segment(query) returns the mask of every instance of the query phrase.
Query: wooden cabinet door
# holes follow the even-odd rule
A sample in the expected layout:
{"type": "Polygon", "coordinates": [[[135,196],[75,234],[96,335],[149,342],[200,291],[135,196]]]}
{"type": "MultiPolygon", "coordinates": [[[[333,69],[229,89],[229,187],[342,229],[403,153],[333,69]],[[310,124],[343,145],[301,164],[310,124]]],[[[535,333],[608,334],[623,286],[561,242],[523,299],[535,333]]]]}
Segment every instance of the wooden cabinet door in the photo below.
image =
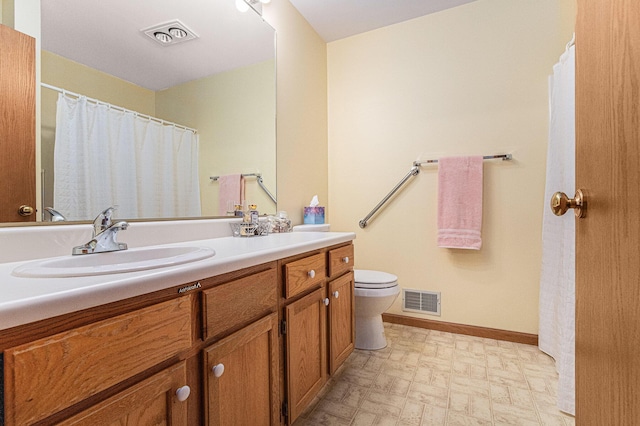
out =
{"type": "Polygon", "coordinates": [[[181,362],[175,366],[162,371],[153,376],[78,414],[58,424],[65,426],[70,425],[83,426],[106,425],[133,426],[150,426],[161,425],[184,426],[188,425],[186,400],[180,401],[177,396],[176,391],[187,384],[186,362],[181,362]]]}
{"type": "Polygon", "coordinates": [[[279,396],[278,327],[277,314],[274,313],[246,327],[205,349],[204,374],[205,404],[205,422],[208,426],[227,425],[275,425],[280,423],[279,396]]]}
{"type": "Polygon", "coordinates": [[[299,415],[312,400],[325,383],[327,379],[326,354],[326,312],[324,288],[320,288],[285,307],[286,329],[286,358],[287,380],[288,415],[289,424],[292,424],[299,415]]]}
{"type": "Polygon", "coordinates": [[[329,373],[333,375],[338,368],[354,350],[355,340],[355,324],[354,307],[355,303],[354,288],[354,272],[350,272],[329,283],[329,373]]]}
{"type": "Polygon", "coordinates": [[[35,221],[36,193],[35,126],[35,39],[3,25],[0,25],[0,104],[0,174],[0,222],[16,222],[35,221]],[[35,212],[28,216],[22,216],[17,212],[21,205],[32,207],[35,212]]]}

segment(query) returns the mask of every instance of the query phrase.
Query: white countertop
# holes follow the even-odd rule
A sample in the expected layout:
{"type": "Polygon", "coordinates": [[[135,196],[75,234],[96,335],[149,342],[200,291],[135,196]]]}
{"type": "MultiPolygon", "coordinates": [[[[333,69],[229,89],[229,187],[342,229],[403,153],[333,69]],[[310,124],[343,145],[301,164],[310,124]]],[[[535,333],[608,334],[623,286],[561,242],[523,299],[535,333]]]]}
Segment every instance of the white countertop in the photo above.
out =
{"type": "Polygon", "coordinates": [[[294,255],[354,240],[356,234],[349,232],[295,232],[248,238],[227,237],[160,245],[163,246],[188,246],[207,247],[215,250],[215,256],[194,262],[174,266],[143,271],[96,276],[65,278],[30,278],[16,277],[11,274],[14,268],[27,262],[0,263],[0,330],[36,321],[149,293],[294,255]]]}

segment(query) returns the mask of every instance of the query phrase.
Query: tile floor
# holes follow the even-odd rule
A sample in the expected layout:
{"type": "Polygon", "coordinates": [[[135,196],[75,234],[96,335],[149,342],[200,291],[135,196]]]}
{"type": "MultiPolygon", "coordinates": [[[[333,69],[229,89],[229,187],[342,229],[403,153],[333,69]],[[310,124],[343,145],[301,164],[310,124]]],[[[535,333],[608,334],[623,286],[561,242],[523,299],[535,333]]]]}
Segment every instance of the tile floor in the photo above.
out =
{"type": "Polygon", "coordinates": [[[555,406],[557,377],[553,360],[534,346],[436,331],[385,323],[388,347],[378,351],[355,350],[345,363],[328,382],[315,400],[293,425],[296,426],[335,425],[448,425],[551,425],[566,426],[575,424],[574,418],[559,411],[555,406]]]}

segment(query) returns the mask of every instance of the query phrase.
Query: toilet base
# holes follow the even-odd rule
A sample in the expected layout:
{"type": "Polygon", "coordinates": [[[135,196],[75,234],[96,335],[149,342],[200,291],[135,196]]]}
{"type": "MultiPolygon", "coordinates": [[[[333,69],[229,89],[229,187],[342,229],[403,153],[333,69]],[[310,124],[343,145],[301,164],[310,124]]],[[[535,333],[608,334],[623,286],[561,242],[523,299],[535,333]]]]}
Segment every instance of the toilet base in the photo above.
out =
{"type": "Polygon", "coordinates": [[[387,345],[387,341],[385,336],[384,327],[381,314],[371,316],[356,316],[355,320],[356,324],[356,331],[355,348],[365,350],[377,350],[385,348],[387,345]]]}

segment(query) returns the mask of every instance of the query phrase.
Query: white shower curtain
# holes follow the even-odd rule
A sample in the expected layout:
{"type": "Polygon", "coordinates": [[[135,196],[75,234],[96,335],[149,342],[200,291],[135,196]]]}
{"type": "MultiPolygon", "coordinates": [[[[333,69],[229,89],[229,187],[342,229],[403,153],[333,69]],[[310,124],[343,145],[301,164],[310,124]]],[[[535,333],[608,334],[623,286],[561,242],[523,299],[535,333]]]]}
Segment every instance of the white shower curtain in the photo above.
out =
{"type": "Polygon", "coordinates": [[[560,58],[560,62],[553,67],[553,74],[549,80],[550,118],[545,196],[545,204],[543,216],[543,251],[540,290],[539,348],[554,358],[559,376],[557,405],[563,411],[575,415],[575,218],[572,210],[560,218],[552,213],[548,203],[555,191],[562,191],[572,198],[575,191],[575,46],[571,46],[560,58]]]}
{"type": "Polygon", "coordinates": [[[124,112],[115,108],[89,101],[85,97],[75,98],[60,93],[58,98],[54,155],[54,208],[59,211],[69,220],[90,220],[107,207],[116,206],[116,216],[122,218],[198,217],[201,213],[198,174],[198,136],[191,131],[155,122],[131,112],[124,112]]]}

